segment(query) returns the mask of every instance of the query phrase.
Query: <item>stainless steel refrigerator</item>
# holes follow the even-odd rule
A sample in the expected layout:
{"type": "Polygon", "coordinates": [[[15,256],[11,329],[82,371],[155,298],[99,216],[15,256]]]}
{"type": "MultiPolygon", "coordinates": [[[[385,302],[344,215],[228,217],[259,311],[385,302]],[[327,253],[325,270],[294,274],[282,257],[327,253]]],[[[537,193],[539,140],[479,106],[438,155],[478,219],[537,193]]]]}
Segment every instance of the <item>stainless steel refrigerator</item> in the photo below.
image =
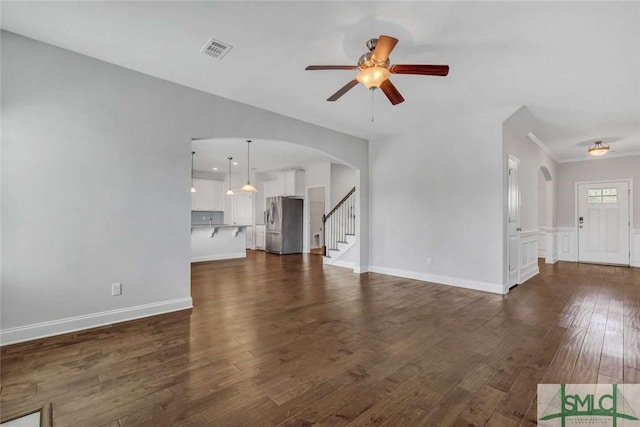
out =
{"type": "Polygon", "coordinates": [[[303,200],[301,199],[278,196],[276,197],[266,197],[265,224],[266,238],[265,247],[268,252],[283,254],[302,253],[303,233],[303,200]]]}

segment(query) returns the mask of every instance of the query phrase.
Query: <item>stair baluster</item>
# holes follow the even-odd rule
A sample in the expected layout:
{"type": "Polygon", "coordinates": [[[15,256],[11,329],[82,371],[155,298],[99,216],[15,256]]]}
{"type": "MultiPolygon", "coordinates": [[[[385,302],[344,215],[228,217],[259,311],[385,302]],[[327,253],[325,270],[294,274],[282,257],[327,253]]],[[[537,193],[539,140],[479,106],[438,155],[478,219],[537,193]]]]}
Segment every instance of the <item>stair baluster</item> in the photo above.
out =
{"type": "Polygon", "coordinates": [[[323,215],[323,252],[326,257],[328,254],[328,250],[338,250],[338,243],[347,242],[347,235],[351,235],[355,234],[355,186],[347,194],[327,215],[323,215]]]}

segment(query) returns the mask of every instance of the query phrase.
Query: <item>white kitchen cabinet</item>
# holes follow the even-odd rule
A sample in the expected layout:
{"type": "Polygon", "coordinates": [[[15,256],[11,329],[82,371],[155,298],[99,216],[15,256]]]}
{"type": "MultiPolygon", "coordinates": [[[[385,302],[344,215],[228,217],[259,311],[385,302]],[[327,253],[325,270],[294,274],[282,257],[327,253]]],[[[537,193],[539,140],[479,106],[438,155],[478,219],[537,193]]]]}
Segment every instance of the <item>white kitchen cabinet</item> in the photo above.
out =
{"type": "Polygon", "coordinates": [[[255,248],[258,249],[264,250],[265,248],[265,233],[266,235],[265,225],[256,225],[255,230],[255,248]]]}
{"type": "Polygon", "coordinates": [[[288,196],[295,196],[304,197],[304,171],[295,169],[297,170],[290,170],[284,172],[284,193],[281,195],[288,196]]]}
{"type": "Polygon", "coordinates": [[[218,211],[224,211],[224,181],[218,181],[214,180],[212,189],[213,193],[213,209],[211,210],[218,211]]]}
{"type": "Polygon", "coordinates": [[[279,172],[276,176],[275,184],[276,192],[275,196],[281,196],[285,195],[286,191],[286,173],[284,172],[279,172]]]}
{"type": "Polygon", "coordinates": [[[264,193],[264,197],[281,196],[291,196],[304,197],[305,190],[304,171],[302,170],[289,170],[275,173],[273,179],[269,181],[265,181],[263,185],[264,193]]]}
{"type": "Polygon", "coordinates": [[[254,235],[253,228],[255,227],[246,227],[245,229],[246,245],[246,249],[253,249],[255,248],[254,243],[254,235]]]}
{"type": "Polygon", "coordinates": [[[269,181],[264,181],[263,184],[263,195],[265,198],[268,197],[278,196],[277,187],[277,182],[276,180],[273,180],[269,181]]]}
{"type": "Polygon", "coordinates": [[[232,222],[233,225],[252,225],[253,221],[253,193],[249,193],[237,192],[232,196],[233,200],[232,217],[233,221],[232,222]]]}
{"type": "Polygon", "coordinates": [[[193,179],[193,185],[196,189],[196,193],[191,193],[192,198],[191,209],[197,211],[220,211],[224,209],[223,190],[224,186],[222,181],[218,181],[205,179],[193,179]]]}

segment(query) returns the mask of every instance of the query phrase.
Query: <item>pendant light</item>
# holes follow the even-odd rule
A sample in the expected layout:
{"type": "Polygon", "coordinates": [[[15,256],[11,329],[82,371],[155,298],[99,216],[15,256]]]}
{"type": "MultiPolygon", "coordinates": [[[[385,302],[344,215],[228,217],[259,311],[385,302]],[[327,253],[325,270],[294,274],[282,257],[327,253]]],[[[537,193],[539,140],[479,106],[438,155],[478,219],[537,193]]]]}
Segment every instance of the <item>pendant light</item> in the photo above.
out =
{"type": "Polygon", "coordinates": [[[589,154],[593,156],[601,156],[607,153],[610,148],[608,145],[604,145],[603,146],[602,141],[595,141],[593,146],[588,149],[589,154]]]}
{"type": "Polygon", "coordinates": [[[196,191],[196,189],[194,185],[193,173],[194,169],[194,159],[195,151],[192,151],[192,157],[191,174],[192,182],[191,189],[191,193],[195,193],[196,191]]]}
{"type": "Polygon", "coordinates": [[[246,184],[241,187],[240,191],[245,192],[253,192],[253,193],[257,192],[257,190],[250,182],[250,146],[251,140],[246,140],[247,144],[247,180],[246,184]]]}
{"type": "Polygon", "coordinates": [[[232,157],[228,157],[229,164],[228,177],[228,189],[226,193],[226,195],[233,196],[233,191],[231,187],[231,162],[233,158],[232,157]]]}

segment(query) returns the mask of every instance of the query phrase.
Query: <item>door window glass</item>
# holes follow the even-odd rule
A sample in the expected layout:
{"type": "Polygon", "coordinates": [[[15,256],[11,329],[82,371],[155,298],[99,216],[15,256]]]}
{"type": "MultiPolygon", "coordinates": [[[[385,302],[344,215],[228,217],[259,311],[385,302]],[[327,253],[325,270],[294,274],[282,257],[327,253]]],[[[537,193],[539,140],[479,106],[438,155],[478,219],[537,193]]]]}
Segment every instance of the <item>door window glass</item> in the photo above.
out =
{"type": "Polygon", "coordinates": [[[587,203],[591,204],[610,203],[617,203],[617,187],[611,188],[588,189],[587,198],[587,203]]]}

